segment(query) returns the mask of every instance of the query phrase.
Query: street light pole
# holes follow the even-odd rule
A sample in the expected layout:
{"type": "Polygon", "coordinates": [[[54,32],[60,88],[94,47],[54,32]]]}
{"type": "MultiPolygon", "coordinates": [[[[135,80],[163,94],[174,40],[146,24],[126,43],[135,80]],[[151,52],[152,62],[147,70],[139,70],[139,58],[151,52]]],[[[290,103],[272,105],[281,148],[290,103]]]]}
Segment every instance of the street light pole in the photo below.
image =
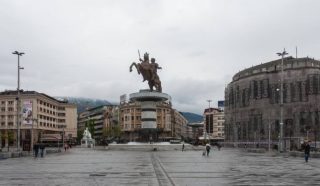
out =
{"type": "Polygon", "coordinates": [[[17,55],[18,57],[18,66],[17,70],[18,72],[17,89],[17,99],[16,97],[17,103],[17,111],[16,115],[17,119],[16,118],[17,124],[17,151],[20,152],[20,111],[21,113],[20,108],[20,70],[25,68],[21,67],[20,66],[20,56],[21,56],[25,53],[21,52],[15,51],[11,54],[17,55]]]}
{"type": "Polygon", "coordinates": [[[283,70],[283,60],[284,56],[288,54],[285,50],[284,48],[283,52],[279,53],[277,53],[279,57],[280,55],[281,57],[281,71],[280,88],[280,135],[279,146],[279,150],[281,153],[284,149],[283,148],[283,75],[284,77],[283,70]]]}
{"type": "Polygon", "coordinates": [[[210,103],[213,101],[211,100],[207,100],[207,101],[209,105],[208,112],[208,127],[209,139],[210,142],[210,131],[211,133],[210,128],[211,128],[210,125],[211,125],[210,120],[210,111],[211,113],[210,107],[210,103]]]}

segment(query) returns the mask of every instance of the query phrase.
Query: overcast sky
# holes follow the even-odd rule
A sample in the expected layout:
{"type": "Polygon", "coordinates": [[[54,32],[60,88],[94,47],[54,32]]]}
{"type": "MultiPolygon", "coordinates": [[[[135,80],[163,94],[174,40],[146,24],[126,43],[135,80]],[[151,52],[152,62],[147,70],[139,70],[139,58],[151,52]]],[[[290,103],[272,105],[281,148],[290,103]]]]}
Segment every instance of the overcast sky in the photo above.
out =
{"type": "Polygon", "coordinates": [[[158,73],[162,82],[163,92],[168,93],[172,98],[173,107],[180,111],[187,111],[201,114],[208,105],[207,99],[212,100],[211,106],[217,106],[217,100],[224,100],[224,88],[231,80],[233,75],[239,71],[251,66],[277,59],[276,52],[282,51],[284,47],[291,55],[295,56],[295,47],[298,46],[298,57],[307,57],[320,58],[320,1],[310,0],[193,0],[89,0],[0,0],[0,91],[16,89],[17,85],[17,56],[10,54],[16,50],[27,53],[21,58],[21,65],[25,68],[21,73],[21,88],[25,90],[33,90],[45,93],[51,96],[69,96],[105,99],[109,101],[118,103],[120,95],[136,92],[140,89],[148,88],[147,82],[142,83],[142,77],[135,71],[129,73],[129,66],[134,61],[138,61],[138,48],[142,54],[147,51],[151,57],[155,57],[162,69],[158,73]]]}

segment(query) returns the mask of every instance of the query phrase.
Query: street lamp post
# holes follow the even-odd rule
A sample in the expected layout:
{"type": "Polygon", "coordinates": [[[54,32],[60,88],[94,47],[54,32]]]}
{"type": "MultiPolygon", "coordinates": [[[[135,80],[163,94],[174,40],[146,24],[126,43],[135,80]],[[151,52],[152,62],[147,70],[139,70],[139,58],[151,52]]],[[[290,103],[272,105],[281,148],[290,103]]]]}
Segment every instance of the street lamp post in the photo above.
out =
{"type": "Polygon", "coordinates": [[[37,130],[38,128],[38,119],[37,118],[33,118],[31,119],[32,121],[31,135],[30,146],[30,151],[32,152],[33,147],[34,143],[33,145],[34,134],[33,129],[34,131],[34,126],[33,128],[34,122],[37,122],[37,130]]]}
{"type": "Polygon", "coordinates": [[[281,71],[280,88],[280,131],[279,148],[278,148],[281,153],[284,149],[283,148],[283,75],[284,77],[283,70],[283,60],[284,56],[288,54],[285,50],[284,48],[283,52],[279,53],[277,53],[279,57],[280,55],[281,57],[281,71]]]}
{"type": "Polygon", "coordinates": [[[208,134],[209,138],[209,143],[210,141],[210,131],[211,133],[210,128],[211,128],[210,125],[211,125],[210,120],[210,111],[211,113],[210,107],[210,103],[213,101],[211,100],[207,100],[208,104],[209,104],[208,111],[209,115],[208,113],[208,130],[209,136],[208,134]]]}
{"type": "Polygon", "coordinates": [[[17,67],[18,72],[17,89],[17,99],[16,97],[17,103],[17,111],[16,115],[17,119],[16,118],[17,124],[17,151],[20,152],[20,70],[24,68],[20,66],[20,56],[24,55],[24,53],[22,52],[15,51],[11,54],[13,54],[18,56],[18,69],[17,67]]]}

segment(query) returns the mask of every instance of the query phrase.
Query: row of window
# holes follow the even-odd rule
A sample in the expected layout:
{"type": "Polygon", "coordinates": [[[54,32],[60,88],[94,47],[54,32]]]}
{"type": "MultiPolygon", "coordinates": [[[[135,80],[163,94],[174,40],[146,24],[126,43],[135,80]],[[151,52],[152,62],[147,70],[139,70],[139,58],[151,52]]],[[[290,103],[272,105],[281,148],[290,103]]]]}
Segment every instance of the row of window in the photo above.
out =
{"type": "MultiPolygon", "coordinates": [[[[8,126],[11,127],[15,124],[12,122],[8,122],[8,126]]],[[[5,126],[5,122],[1,122],[1,126],[4,127],[5,126]]]]}
{"type": "MultiPolygon", "coordinates": [[[[14,115],[7,115],[8,120],[9,119],[13,119],[14,117],[14,115]]],[[[3,121],[6,117],[6,115],[1,115],[0,117],[3,121]]]]}
{"type": "Polygon", "coordinates": [[[58,126],[60,125],[53,124],[51,123],[41,122],[39,123],[41,128],[42,126],[45,127],[58,128],[60,128],[58,126]]]}
{"type": "Polygon", "coordinates": [[[49,103],[45,102],[41,100],[38,100],[38,104],[39,104],[52,109],[63,110],[65,110],[65,107],[56,106],[49,103]]]}
{"type": "MultiPolygon", "coordinates": [[[[131,116],[125,116],[120,118],[122,119],[120,120],[124,121],[128,121],[131,120],[129,119],[134,120],[135,118],[134,116],[129,117],[131,116]]],[[[141,116],[136,116],[136,119],[136,120],[140,121],[141,120],[141,116]]]]}
{"type": "Polygon", "coordinates": [[[5,107],[1,107],[0,111],[3,112],[7,111],[12,112],[14,111],[14,108],[13,107],[9,107],[6,109],[5,107]]]}
{"type": "MultiPolygon", "coordinates": [[[[13,105],[14,103],[14,101],[7,101],[8,105],[13,105]]],[[[6,101],[1,101],[1,105],[5,105],[6,103],[6,101]]]]}
{"type": "MultiPolygon", "coordinates": [[[[130,113],[137,112],[141,112],[141,109],[139,108],[135,108],[137,109],[125,109],[121,110],[121,113],[130,113]]],[[[171,110],[168,109],[157,109],[155,110],[159,113],[162,112],[166,112],[164,111],[168,112],[171,110]]]]}

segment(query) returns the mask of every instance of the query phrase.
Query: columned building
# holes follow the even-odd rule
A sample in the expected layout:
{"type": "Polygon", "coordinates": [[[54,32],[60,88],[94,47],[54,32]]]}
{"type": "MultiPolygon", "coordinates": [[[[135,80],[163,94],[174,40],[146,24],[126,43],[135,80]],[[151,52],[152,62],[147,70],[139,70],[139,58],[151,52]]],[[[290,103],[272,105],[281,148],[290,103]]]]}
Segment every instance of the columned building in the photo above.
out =
{"type": "MultiPolygon", "coordinates": [[[[122,130],[124,139],[131,141],[148,141],[148,139],[143,139],[144,137],[141,129],[141,106],[140,102],[130,102],[126,103],[122,103],[120,106],[120,126],[122,130]]],[[[172,136],[171,112],[171,104],[164,102],[157,102],[156,105],[156,121],[157,125],[156,132],[156,136],[153,136],[154,140],[164,140],[167,138],[172,136]]]]}
{"type": "MultiPolygon", "coordinates": [[[[233,76],[232,82],[229,83],[225,90],[225,124],[226,141],[239,146],[245,146],[266,147],[270,144],[276,147],[279,141],[280,131],[280,109],[281,65],[281,59],[280,59],[249,68],[239,72],[233,76]]],[[[306,139],[312,141],[316,141],[320,139],[319,133],[320,127],[319,117],[320,107],[319,103],[320,97],[320,61],[309,58],[298,58],[288,57],[284,59],[283,68],[283,135],[284,145],[286,149],[298,148],[301,142],[306,139]]]]}
{"type": "MultiPolygon", "coordinates": [[[[176,110],[172,108],[170,101],[156,102],[156,120],[157,126],[155,130],[155,136],[152,136],[151,140],[158,141],[168,141],[171,139],[181,139],[187,132],[185,128],[187,125],[187,121],[181,113],[176,110]]],[[[122,102],[120,105],[119,121],[122,132],[122,137],[127,141],[147,141],[150,139],[146,139],[145,131],[141,127],[141,103],[136,101],[129,102],[122,102]]]]}
{"type": "Polygon", "coordinates": [[[0,93],[0,132],[1,140],[0,147],[7,147],[9,145],[15,148],[17,143],[17,112],[19,109],[21,114],[18,115],[20,123],[20,141],[21,149],[29,151],[33,144],[39,142],[55,142],[64,140],[70,142],[75,140],[77,133],[77,113],[76,106],[65,101],[56,99],[45,94],[34,91],[20,91],[20,108],[17,107],[17,91],[5,91],[0,93]]]}

